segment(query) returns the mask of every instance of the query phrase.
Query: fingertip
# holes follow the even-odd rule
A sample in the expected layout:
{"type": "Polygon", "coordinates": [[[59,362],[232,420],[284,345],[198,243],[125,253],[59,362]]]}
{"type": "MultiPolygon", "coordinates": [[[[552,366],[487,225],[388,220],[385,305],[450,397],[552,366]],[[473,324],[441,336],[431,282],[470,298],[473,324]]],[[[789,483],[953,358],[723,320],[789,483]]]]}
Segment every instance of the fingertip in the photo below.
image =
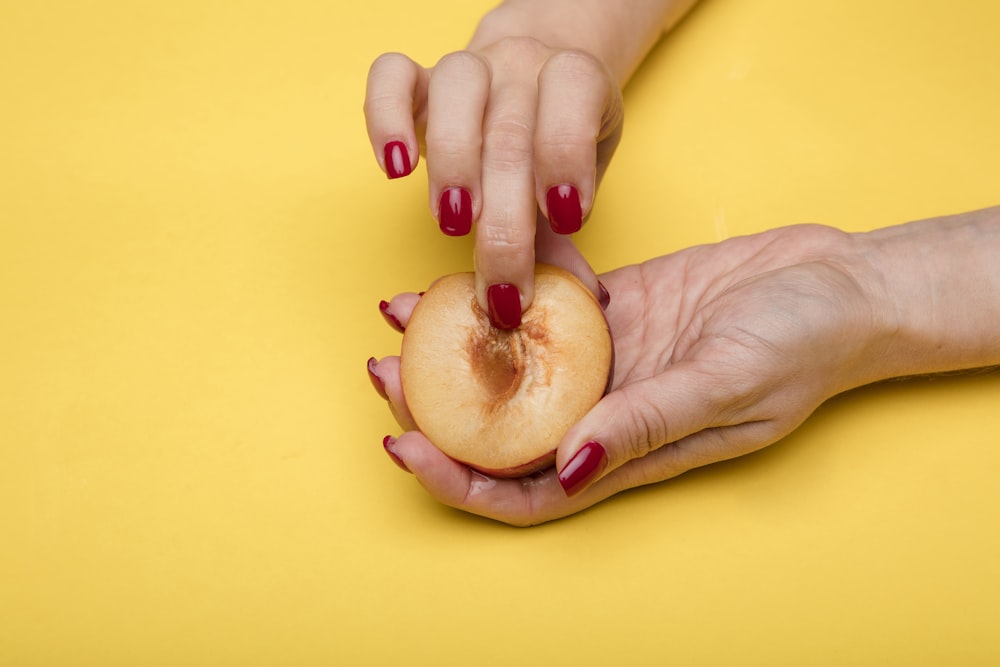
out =
{"type": "Polygon", "coordinates": [[[425,151],[431,205],[442,233],[449,236],[464,236],[469,234],[482,204],[481,179],[484,129],[483,121],[490,93],[491,69],[484,57],[470,51],[457,51],[443,56],[431,71],[428,87],[425,140],[425,151]]]}
{"type": "Polygon", "coordinates": [[[379,303],[379,310],[381,315],[388,325],[396,331],[400,333],[405,333],[405,328],[401,321],[394,313],[390,312],[391,305],[389,301],[381,300],[379,303]]]}
{"type": "Polygon", "coordinates": [[[608,458],[607,451],[603,445],[595,440],[591,440],[582,445],[578,450],[571,455],[567,463],[559,469],[558,479],[567,497],[572,497],[580,494],[603,474],[608,469],[608,458]]]}
{"type": "Polygon", "coordinates": [[[420,431],[407,431],[390,444],[392,451],[428,492],[439,501],[451,506],[459,507],[466,496],[469,486],[472,473],[470,468],[452,459],[439,450],[420,431]]]}
{"type": "Polygon", "coordinates": [[[389,179],[403,178],[413,172],[419,160],[419,151],[414,123],[414,110],[422,107],[426,96],[427,72],[410,58],[400,53],[387,53],[380,56],[373,62],[369,71],[364,107],[364,111],[369,138],[378,163],[389,179]]]}
{"type": "Polygon", "coordinates": [[[583,222],[583,212],[579,190],[571,184],[564,183],[549,187],[546,193],[545,203],[548,221],[552,230],[558,234],[565,235],[576,233],[581,229],[583,222]]]}
{"type": "Polygon", "coordinates": [[[382,165],[388,179],[392,180],[404,177],[413,172],[415,161],[410,158],[411,153],[405,142],[394,140],[386,143],[383,149],[383,160],[382,165]]]}
{"type": "Polygon", "coordinates": [[[489,315],[492,324],[496,329],[511,330],[520,326],[523,314],[531,305],[534,295],[534,263],[520,274],[509,269],[501,277],[492,271],[488,273],[480,268],[477,261],[476,278],[476,292],[480,307],[489,315]]]}
{"type": "Polygon", "coordinates": [[[522,305],[520,293],[516,285],[509,283],[490,284],[487,289],[487,309],[490,321],[493,327],[502,330],[512,330],[520,327],[522,316],[522,305]]]}
{"type": "Polygon", "coordinates": [[[468,189],[461,187],[450,187],[444,189],[439,197],[437,215],[440,230],[446,235],[455,237],[469,234],[472,227],[474,211],[472,195],[468,189]]]}
{"type": "Polygon", "coordinates": [[[373,356],[367,360],[367,371],[369,379],[373,387],[382,399],[388,400],[388,396],[386,390],[385,382],[378,372],[378,360],[373,356]]]}
{"type": "Polygon", "coordinates": [[[559,234],[573,234],[580,230],[593,205],[599,174],[610,159],[622,121],[619,102],[620,91],[604,65],[590,54],[580,51],[568,50],[554,54],[539,71],[539,100],[534,142],[536,195],[552,230],[559,234]]]}
{"type": "Polygon", "coordinates": [[[396,451],[397,438],[391,435],[386,435],[383,439],[382,444],[384,450],[389,457],[399,468],[408,473],[412,473],[401,456],[396,451]]]}

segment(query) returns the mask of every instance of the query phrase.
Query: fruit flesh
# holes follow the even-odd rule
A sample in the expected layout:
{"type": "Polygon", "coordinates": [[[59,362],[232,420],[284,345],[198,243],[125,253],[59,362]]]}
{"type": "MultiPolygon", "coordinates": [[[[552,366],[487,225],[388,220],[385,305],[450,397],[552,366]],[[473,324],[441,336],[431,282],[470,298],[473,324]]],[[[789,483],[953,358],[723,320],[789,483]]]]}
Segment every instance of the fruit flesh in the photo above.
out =
{"type": "Polygon", "coordinates": [[[476,301],[474,273],[454,274],[438,281],[422,296],[405,331],[401,359],[401,378],[407,403],[420,430],[447,455],[494,476],[521,476],[549,466],[554,460],[554,451],[565,432],[604,395],[610,373],[612,346],[604,314],[593,295],[573,276],[561,269],[540,265],[536,270],[536,295],[532,306],[524,312],[520,328],[510,331],[495,330],[476,301]]]}

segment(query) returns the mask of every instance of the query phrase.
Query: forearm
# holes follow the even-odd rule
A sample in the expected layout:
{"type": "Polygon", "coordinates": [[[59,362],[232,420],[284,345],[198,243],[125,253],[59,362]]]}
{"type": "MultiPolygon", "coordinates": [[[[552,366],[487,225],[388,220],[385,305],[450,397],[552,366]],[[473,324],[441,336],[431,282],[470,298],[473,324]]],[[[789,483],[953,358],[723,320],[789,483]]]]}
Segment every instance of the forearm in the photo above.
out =
{"type": "Polygon", "coordinates": [[[471,49],[480,48],[506,37],[532,37],[552,47],[587,51],[606,65],[620,86],[624,85],[660,37],[677,23],[697,0],[507,0],[483,18],[469,45],[471,49]]]}
{"type": "Polygon", "coordinates": [[[924,220],[874,231],[860,237],[870,250],[869,257],[880,278],[887,335],[883,353],[877,363],[885,377],[930,373],[990,366],[1000,364],[1000,207],[953,216],[924,220]]]}

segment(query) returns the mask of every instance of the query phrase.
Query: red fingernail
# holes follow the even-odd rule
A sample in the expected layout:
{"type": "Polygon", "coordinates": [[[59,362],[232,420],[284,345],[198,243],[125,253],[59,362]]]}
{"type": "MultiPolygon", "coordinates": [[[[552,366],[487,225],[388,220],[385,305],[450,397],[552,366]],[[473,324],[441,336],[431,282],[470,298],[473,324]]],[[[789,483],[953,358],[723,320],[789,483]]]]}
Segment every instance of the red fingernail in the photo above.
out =
{"type": "Polygon", "coordinates": [[[400,141],[393,141],[386,144],[384,148],[384,160],[387,175],[389,179],[393,179],[403,177],[411,173],[412,168],[407,149],[405,144],[400,141]]]}
{"type": "Polygon", "coordinates": [[[580,492],[596,477],[603,471],[607,464],[607,453],[603,446],[595,441],[590,441],[584,445],[558,473],[558,479],[567,496],[573,496],[580,492]]]}
{"type": "Polygon", "coordinates": [[[491,324],[497,329],[508,330],[516,329],[521,323],[521,308],[519,291],[515,285],[507,283],[489,285],[487,292],[487,299],[491,324]]]}
{"type": "Polygon", "coordinates": [[[383,440],[383,448],[396,465],[406,472],[411,472],[400,457],[395,452],[392,447],[396,442],[396,438],[390,435],[386,435],[383,440]]]}
{"type": "Polygon", "coordinates": [[[388,400],[384,382],[377,373],[376,370],[377,361],[375,357],[370,357],[367,363],[367,369],[369,378],[373,386],[377,392],[383,399],[388,400]]]}
{"type": "Polygon", "coordinates": [[[598,285],[600,294],[599,299],[599,303],[603,310],[607,310],[611,299],[610,294],[604,284],[598,281],[598,285]]]}
{"type": "Polygon", "coordinates": [[[388,312],[389,303],[384,300],[380,300],[379,309],[383,317],[390,326],[400,333],[404,332],[404,328],[398,319],[393,314],[388,312]]]}
{"type": "Polygon", "coordinates": [[[582,212],[579,194],[574,186],[567,184],[550,187],[546,195],[546,202],[549,222],[552,230],[559,234],[571,234],[579,231],[582,226],[582,212]]]}
{"type": "Polygon", "coordinates": [[[472,201],[471,194],[465,188],[453,187],[444,190],[440,196],[439,205],[439,226],[442,232],[449,236],[464,236],[470,232],[472,223],[472,201]]]}

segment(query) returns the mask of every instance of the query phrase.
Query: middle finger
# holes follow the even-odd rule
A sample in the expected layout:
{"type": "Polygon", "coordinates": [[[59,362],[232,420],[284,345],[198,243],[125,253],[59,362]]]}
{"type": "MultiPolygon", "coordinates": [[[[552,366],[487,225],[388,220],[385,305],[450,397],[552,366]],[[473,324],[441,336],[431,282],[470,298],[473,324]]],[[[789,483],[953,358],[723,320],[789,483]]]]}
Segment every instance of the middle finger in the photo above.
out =
{"type": "Polygon", "coordinates": [[[533,298],[534,243],[536,210],[533,145],[537,110],[537,70],[526,71],[524,61],[539,63],[544,61],[544,48],[538,43],[525,41],[492,62],[493,80],[484,118],[482,168],[483,207],[477,226],[475,244],[477,295],[481,306],[493,313],[497,304],[493,296],[503,295],[503,308],[519,323],[521,311],[529,306],[533,298]]]}

